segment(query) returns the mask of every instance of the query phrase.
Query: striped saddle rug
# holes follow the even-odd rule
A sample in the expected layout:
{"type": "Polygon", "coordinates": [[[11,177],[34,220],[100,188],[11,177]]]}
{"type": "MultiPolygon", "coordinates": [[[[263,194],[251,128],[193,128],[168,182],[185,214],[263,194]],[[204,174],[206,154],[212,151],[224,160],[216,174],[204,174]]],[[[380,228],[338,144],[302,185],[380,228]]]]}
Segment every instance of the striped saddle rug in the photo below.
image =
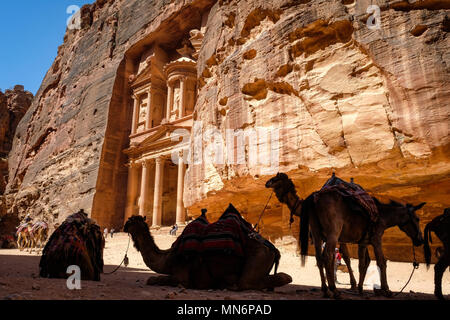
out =
{"type": "Polygon", "coordinates": [[[231,204],[216,223],[209,223],[206,217],[202,216],[187,225],[183,232],[172,246],[178,253],[191,253],[212,252],[212,251],[241,256],[244,256],[244,248],[249,235],[253,230],[251,224],[247,222],[235,208],[231,204]]]}

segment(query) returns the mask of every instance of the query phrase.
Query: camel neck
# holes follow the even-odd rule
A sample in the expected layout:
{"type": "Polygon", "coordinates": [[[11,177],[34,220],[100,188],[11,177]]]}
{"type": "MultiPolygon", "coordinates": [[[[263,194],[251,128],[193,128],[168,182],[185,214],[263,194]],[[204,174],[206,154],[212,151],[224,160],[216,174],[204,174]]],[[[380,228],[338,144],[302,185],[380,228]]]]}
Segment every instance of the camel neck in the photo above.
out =
{"type": "Polygon", "coordinates": [[[169,274],[167,269],[166,262],[168,256],[169,250],[163,250],[159,249],[149,231],[138,235],[132,235],[135,244],[137,249],[141,252],[142,257],[146,265],[152,270],[158,273],[165,274],[169,274]]]}
{"type": "Polygon", "coordinates": [[[301,206],[299,204],[300,199],[296,194],[292,192],[288,192],[285,196],[284,198],[284,202],[288,207],[293,214],[293,215],[298,216],[300,216],[300,210],[299,210],[301,206]]]}

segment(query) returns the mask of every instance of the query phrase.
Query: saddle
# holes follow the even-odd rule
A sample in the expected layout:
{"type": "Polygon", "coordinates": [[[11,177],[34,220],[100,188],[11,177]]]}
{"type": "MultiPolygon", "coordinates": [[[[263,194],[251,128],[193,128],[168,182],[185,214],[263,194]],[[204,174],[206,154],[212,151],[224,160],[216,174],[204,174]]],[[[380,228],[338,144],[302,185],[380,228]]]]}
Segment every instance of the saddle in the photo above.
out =
{"type": "MultiPolygon", "coordinates": [[[[230,205],[216,223],[209,223],[205,216],[201,216],[189,224],[171,247],[178,253],[185,254],[193,253],[216,252],[241,256],[245,254],[244,250],[246,243],[251,237],[255,238],[253,227],[241,215],[234,206],[230,205]]],[[[262,241],[266,240],[259,236],[258,240],[262,241]]]]}
{"type": "Polygon", "coordinates": [[[359,185],[353,182],[347,182],[337,177],[333,173],[333,175],[323,186],[319,191],[314,193],[314,201],[317,201],[318,194],[324,192],[328,192],[333,191],[339,193],[344,199],[351,208],[352,210],[361,212],[368,215],[372,223],[378,222],[379,215],[377,207],[372,197],[359,185]]]}

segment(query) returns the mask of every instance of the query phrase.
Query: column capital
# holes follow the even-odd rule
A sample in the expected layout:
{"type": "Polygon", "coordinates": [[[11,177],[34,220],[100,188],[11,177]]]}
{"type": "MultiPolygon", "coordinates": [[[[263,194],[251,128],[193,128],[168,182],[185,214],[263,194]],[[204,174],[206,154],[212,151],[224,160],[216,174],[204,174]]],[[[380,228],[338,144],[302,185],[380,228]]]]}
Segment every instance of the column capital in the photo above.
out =
{"type": "Polygon", "coordinates": [[[155,163],[158,165],[160,165],[164,163],[165,162],[165,158],[161,157],[157,157],[159,158],[155,158],[155,163]]]}

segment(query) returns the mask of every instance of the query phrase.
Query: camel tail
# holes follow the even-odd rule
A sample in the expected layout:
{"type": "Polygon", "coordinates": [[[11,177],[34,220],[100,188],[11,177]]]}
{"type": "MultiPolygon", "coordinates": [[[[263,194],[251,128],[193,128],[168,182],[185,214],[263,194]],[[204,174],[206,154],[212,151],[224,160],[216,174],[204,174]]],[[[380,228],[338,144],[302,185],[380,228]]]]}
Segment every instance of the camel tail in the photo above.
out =
{"type": "Polygon", "coordinates": [[[427,267],[427,269],[429,269],[431,260],[431,251],[430,249],[429,242],[432,243],[431,233],[430,226],[431,225],[427,224],[424,230],[424,255],[427,267]]]}
{"type": "Polygon", "coordinates": [[[300,225],[300,232],[299,241],[301,252],[301,265],[305,267],[306,257],[308,252],[309,240],[309,219],[310,213],[314,205],[313,198],[314,197],[310,196],[303,202],[302,206],[300,218],[301,218],[300,225]]]}

